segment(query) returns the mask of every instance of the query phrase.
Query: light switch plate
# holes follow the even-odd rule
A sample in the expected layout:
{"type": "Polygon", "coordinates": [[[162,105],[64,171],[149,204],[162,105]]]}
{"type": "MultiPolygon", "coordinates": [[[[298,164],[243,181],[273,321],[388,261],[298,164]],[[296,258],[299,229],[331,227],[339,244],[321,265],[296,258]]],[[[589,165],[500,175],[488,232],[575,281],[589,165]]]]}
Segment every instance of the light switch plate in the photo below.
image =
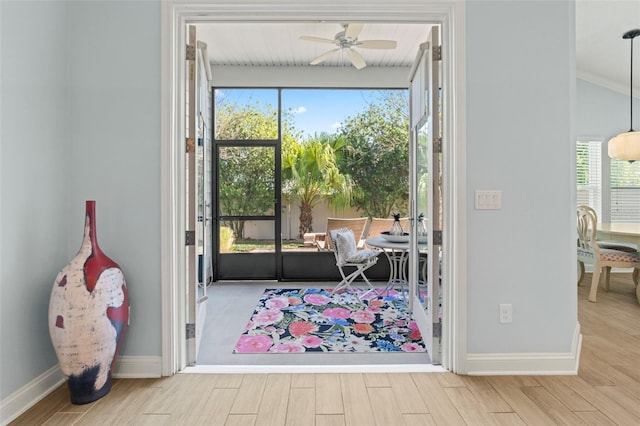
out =
{"type": "Polygon", "coordinates": [[[475,209],[494,210],[498,210],[502,208],[502,190],[475,190],[475,209]]]}

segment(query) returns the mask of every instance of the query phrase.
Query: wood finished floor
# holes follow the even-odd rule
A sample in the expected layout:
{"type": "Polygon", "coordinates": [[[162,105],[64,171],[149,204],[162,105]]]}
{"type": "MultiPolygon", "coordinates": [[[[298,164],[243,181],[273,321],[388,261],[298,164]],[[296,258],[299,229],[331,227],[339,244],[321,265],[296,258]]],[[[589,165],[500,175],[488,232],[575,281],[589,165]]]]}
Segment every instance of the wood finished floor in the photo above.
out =
{"type": "MultiPolygon", "coordinates": [[[[11,425],[311,425],[379,425],[383,426],[416,425],[640,425],[640,309],[629,274],[612,274],[611,290],[607,293],[599,291],[597,304],[587,302],[588,284],[579,287],[579,319],[583,336],[583,343],[579,374],[575,376],[459,376],[447,373],[371,374],[274,374],[252,375],[225,374],[209,375],[181,374],[159,379],[116,379],[110,394],[94,403],[78,406],[70,404],[66,386],[62,386],[18,418],[11,425]]],[[[585,284],[591,279],[587,274],[585,284]]]]}

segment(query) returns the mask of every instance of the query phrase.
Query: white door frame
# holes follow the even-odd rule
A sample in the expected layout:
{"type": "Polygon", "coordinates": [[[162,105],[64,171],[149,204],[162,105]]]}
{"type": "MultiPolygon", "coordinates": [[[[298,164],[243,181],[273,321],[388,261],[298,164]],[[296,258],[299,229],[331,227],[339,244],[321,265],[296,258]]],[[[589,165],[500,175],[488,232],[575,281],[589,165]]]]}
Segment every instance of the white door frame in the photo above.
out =
{"type": "Polygon", "coordinates": [[[331,0],[299,2],[299,0],[240,0],[228,2],[166,0],[162,2],[162,78],[161,101],[162,127],[161,138],[161,205],[162,375],[171,375],[186,367],[185,337],[186,293],[184,289],[186,272],[185,245],[186,218],[184,213],[185,197],[185,178],[184,91],[182,87],[185,70],[184,64],[186,25],[195,22],[256,21],[292,22],[307,21],[349,21],[427,23],[438,23],[442,26],[443,63],[444,113],[443,133],[444,137],[443,193],[445,202],[443,209],[448,212],[443,225],[443,249],[448,255],[443,262],[443,329],[442,366],[456,373],[465,373],[466,345],[466,170],[464,40],[464,2],[459,0],[428,2],[424,0],[404,0],[396,2],[385,0],[331,0]]]}

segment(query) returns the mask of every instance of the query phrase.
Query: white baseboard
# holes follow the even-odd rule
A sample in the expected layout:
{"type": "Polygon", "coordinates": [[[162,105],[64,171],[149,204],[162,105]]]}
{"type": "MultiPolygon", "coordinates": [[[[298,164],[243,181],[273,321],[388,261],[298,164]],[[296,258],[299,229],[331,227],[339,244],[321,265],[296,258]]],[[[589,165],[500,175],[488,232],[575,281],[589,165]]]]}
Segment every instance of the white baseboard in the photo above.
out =
{"type": "Polygon", "coordinates": [[[58,365],[55,365],[4,399],[0,403],[0,424],[4,426],[15,419],[62,384],[65,379],[58,365]]]}
{"type": "Polygon", "coordinates": [[[497,354],[467,354],[465,366],[468,375],[576,375],[578,371],[582,339],[579,322],[577,322],[572,341],[571,352],[567,353],[527,353],[497,354]]]}
{"type": "Polygon", "coordinates": [[[113,374],[113,378],[155,378],[162,376],[161,356],[122,356],[118,358],[115,370],[113,374]]]}
{"type": "MultiPolygon", "coordinates": [[[[52,367],[1,401],[0,402],[0,425],[4,426],[11,422],[64,383],[65,379],[58,364],[52,367]]],[[[153,378],[161,376],[161,357],[152,357],[122,356],[117,360],[116,368],[113,374],[113,378],[153,378]]]]}
{"type": "Polygon", "coordinates": [[[378,365],[210,365],[187,367],[179,373],[192,374],[225,374],[229,373],[240,374],[266,374],[289,373],[299,374],[302,373],[410,373],[418,373],[444,372],[446,371],[442,366],[429,364],[382,364],[378,365]]]}

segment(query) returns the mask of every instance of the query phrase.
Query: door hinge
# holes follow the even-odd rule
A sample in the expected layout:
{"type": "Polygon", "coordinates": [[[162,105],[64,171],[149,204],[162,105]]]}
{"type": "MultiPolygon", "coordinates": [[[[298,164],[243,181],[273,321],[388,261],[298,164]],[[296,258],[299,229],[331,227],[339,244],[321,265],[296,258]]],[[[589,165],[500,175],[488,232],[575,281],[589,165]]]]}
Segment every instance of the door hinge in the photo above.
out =
{"type": "Polygon", "coordinates": [[[433,151],[436,153],[442,153],[442,138],[438,137],[433,139],[433,151]]]}
{"type": "Polygon", "coordinates": [[[189,137],[190,138],[186,138],[186,142],[185,146],[186,150],[186,153],[194,153],[196,148],[194,139],[189,137]]]}
{"type": "Polygon", "coordinates": [[[196,334],[196,328],[195,323],[187,323],[186,326],[185,330],[186,338],[189,339],[195,338],[196,334]]]}
{"type": "Polygon", "coordinates": [[[434,61],[438,61],[442,60],[442,55],[441,46],[434,46],[432,52],[432,60],[434,61]]]}
{"type": "Polygon", "coordinates": [[[433,244],[438,246],[442,245],[442,231],[440,230],[434,230],[433,233],[433,244]]]}
{"type": "Polygon", "coordinates": [[[195,245],[195,231],[186,231],[185,234],[185,246],[191,246],[195,245]]]}
{"type": "Polygon", "coordinates": [[[439,322],[435,323],[433,323],[433,337],[436,338],[440,338],[442,334],[442,324],[439,322]]]}
{"type": "Polygon", "coordinates": [[[186,48],[186,60],[189,61],[195,61],[196,57],[196,46],[194,45],[187,45],[186,48]]]}

